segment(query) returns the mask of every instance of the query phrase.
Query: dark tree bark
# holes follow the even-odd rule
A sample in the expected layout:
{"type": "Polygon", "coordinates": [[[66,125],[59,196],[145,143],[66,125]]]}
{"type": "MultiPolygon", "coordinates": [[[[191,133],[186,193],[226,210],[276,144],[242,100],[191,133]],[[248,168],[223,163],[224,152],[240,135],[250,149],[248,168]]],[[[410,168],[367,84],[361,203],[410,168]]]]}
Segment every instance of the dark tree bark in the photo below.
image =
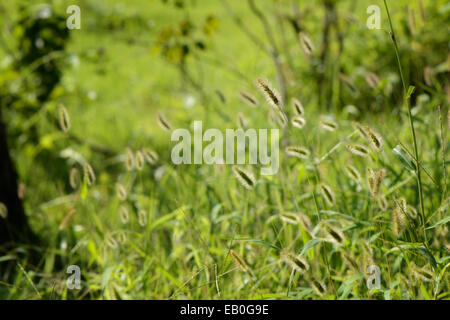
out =
{"type": "Polygon", "coordinates": [[[0,201],[7,207],[7,218],[0,218],[0,251],[7,249],[11,245],[16,242],[28,242],[35,239],[27,220],[22,203],[18,195],[17,175],[8,148],[6,132],[6,128],[2,118],[2,111],[0,108],[0,201]]]}

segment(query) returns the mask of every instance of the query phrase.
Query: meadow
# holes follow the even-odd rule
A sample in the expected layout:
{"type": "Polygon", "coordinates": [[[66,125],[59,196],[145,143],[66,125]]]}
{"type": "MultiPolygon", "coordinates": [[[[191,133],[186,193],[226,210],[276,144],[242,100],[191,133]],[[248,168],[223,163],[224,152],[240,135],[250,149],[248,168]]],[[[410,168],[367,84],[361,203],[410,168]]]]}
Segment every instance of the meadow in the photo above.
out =
{"type": "Polygon", "coordinates": [[[389,17],[383,0],[297,1],[293,0],[129,1],[77,1],[81,11],[81,29],[68,30],[64,48],[25,64],[26,48],[27,27],[46,7],[65,24],[68,1],[52,0],[49,7],[24,0],[0,4],[0,99],[10,152],[18,174],[19,192],[30,226],[40,241],[18,244],[0,251],[0,299],[433,299],[450,300],[449,166],[450,28],[450,2],[442,0],[387,0],[389,17]],[[173,164],[171,131],[182,127],[192,131],[193,121],[202,121],[204,129],[280,129],[279,169],[275,175],[260,175],[261,165],[201,164],[173,164]],[[39,66],[48,63],[46,59],[56,62],[61,74],[44,101],[39,101],[43,76],[34,82],[39,66]],[[81,272],[81,289],[69,289],[67,267],[76,264],[81,272]],[[380,29],[369,29],[367,8],[375,4],[381,9],[380,29]],[[20,18],[38,15],[24,24],[20,18]]]}

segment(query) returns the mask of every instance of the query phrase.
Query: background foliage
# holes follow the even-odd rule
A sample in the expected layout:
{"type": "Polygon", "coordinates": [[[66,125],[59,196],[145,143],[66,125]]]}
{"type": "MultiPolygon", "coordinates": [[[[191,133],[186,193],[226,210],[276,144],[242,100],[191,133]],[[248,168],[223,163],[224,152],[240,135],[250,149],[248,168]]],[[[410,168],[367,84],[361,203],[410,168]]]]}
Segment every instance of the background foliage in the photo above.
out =
{"type": "Polygon", "coordinates": [[[299,1],[277,0],[252,1],[192,0],[79,1],[82,23],[81,30],[66,29],[66,9],[72,2],[52,0],[46,5],[24,0],[0,3],[0,101],[11,150],[25,194],[23,201],[32,226],[43,242],[32,246],[42,257],[36,264],[21,254],[26,244],[0,257],[9,267],[0,279],[0,297],[10,299],[38,298],[51,299],[198,299],[211,298],[250,299],[269,298],[292,299],[449,299],[448,178],[448,135],[450,3],[443,0],[389,1],[406,81],[416,88],[411,100],[423,173],[425,225],[428,241],[424,241],[420,218],[408,219],[400,236],[393,230],[393,214],[398,199],[404,198],[408,204],[420,212],[415,172],[407,164],[412,158],[405,151],[393,152],[400,143],[413,150],[403,91],[382,0],[299,1]],[[257,176],[257,186],[249,192],[239,185],[228,166],[174,166],[170,159],[170,134],[157,126],[157,111],[165,115],[174,128],[190,128],[193,120],[203,120],[208,128],[235,128],[240,111],[252,128],[278,127],[253,82],[259,76],[267,77],[286,99],[287,112],[291,114],[289,99],[296,96],[304,105],[307,124],[302,130],[290,127],[283,131],[283,143],[306,146],[313,153],[310,160],[302,161],[281,155],[281,170],[273,177],[257,176]],[[360,159],[341,146],[319,164],[313,163],[340,142],[364,142],[355,135],[348,139],[355,120],[373,127],[385,139],[384,151],[360,159]],[[371,196],[365,179],[367,167],[387,169],[381,192],[388,205],[382,206],[371,196]],[[147,162],[142,170],[127,168],[128,154],[148,148],[157,152],[159,160],[147,162]],[[73,190],[68,179],[72,168],[81,170],[89,162],[98,178],[91,187],[84,180],[73,190]],[[283,249],[303,256],[311,267],[303,275],[279,259],[283,249]],[[340,245],[322,240],[320,221],[336,225],[347,239],[340,245]],[[65,267],[74,264],[81,266],[82,290],[67,290],[65,267]],[[370,263],[381,267],[382,290],[367,290],[365,271],[370,263]],[[381,8],[382,30],[368,30],[366,8],[374,3],[381,8]],[[287,212],[304,213],[311,221],[311,229],[301,223],[291,225],[279,217],[287,212]],[[58,126],[58,105],[63,104],[70,115],[71,128],[66,134],[58,126]],[[236,93],[241,89],[256,96],[261,104],[255,110],[241,101],[236,93]],[[326,182],[334,191],[336,199],[332,207],[323,200],[318,185],[326,182]],[[307,34],[316,48],[309,57],[299,43],[298,32],[307,34]],[[323,131],[318,124],[325,115],[338,123],[339,128],[332,132],[323,131]],[[346,175],[344,167],[351,162],[364,178],[357,184],[346,175]],[[249,270],[242,271],[230,255],[230,248],[245,260],[249,270]],[[126,189],[126,200],[117,197],[117,182],[126,189]],[[314,282],[324,284],[323,292],[315,290],[314,282]],[[148,221],[141,223],[139,212],[145,212],[148,221]],[[123,207],[130,217],[124,224],[123,207]]]}

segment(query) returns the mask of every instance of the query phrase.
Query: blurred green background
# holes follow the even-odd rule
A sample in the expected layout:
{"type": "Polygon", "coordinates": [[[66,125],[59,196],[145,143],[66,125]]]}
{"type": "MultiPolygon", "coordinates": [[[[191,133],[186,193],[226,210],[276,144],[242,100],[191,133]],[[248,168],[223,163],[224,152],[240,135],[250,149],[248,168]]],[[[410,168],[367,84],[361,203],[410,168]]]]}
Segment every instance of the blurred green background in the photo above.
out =
{"type": "MultiPolygon", "coordinates": [[[[289,142],[309,146],[318,158],[352,132],[350,122],[356,120],[374,126],[384,137],[386,154],[370,165],[391,166],[385,196],[402,196],[418,208],[415,180],[392,153],[399,139],[413,149],[400,79],[383,0],[329,0],[317,1],[265,0],[261,1],[213,0],[50,1],[46,4],[20,0],[0,3],[0,101],[11,154],[22,186],[27,186],[23,202],[33,230],[44,241],[34,249],[41,255],[37,262],[31,262],[16,249],[6,253],[0,260],[11,263],[0,279],[0,298],[121,298],[315,298],[308,280],[276,264],[270,247],[260,246],[246,254],[248,241],[236,245],[255,270],[253,275],[237,274],[227,253],[235,238],[261,239],[281,247],[291,245],[298,251],[311,239],[295,228],[266,225],[264,220],[283,210],[303,210],[316,223],[312,200],[314,193],[310,179],[325,178],[343,198],[336,210],[371,222],[368,234],[355,232],[345,248],[359,259],[365,251],[356,247],[360,237],[367,239],[389,227],[389,218],[380,225],[369,219],[392,210],[393,203],[380,213],[357,195],[359,189],[342,178],[341,166],[353,159],[343,150],[325,167],[310,169],[311,164],[299,164],[284,158],[281,174],[264,180],[257,192],[243,194],[227,166],[224,174],[209,166],[175,166],[170,162],[171,136],[157,125],[157,112],[161,112],[175,128],[190,128],[193,120],[203,120],[209,128],[235,128],[240,111],[252,128],[272,127],[264,101],[253,84],[259,75],[268,79],[285,97],[288,114],[290,98],[297,97],[305,108],[307,127],[286,137],[289,142]],[[150,147],[158,153],[159,161],[140,170],[126,170],[126,149],[135,151],[150,147]],[[93,167],[97,177],[95,186],[72,190],[68,179],[71,168],[81,168],[87,162],[93,167]],[[67,291],[65,268],[72,263],[82,266],[83,290],[67,291]],[[66,29],[67,6],[75,4],[81,8],[81,30],[66,29]],[[370,4],[381,8],[381,30],[370,30],[366,24],[370,4]],[[338,131],[325,135],[315,124],[325,114],[341,124],[338,131]],[[58,127],[58,106],[64,104],[72,123],[68,134],[58,127]],[[241,101],[237,93],[242,90],[257,96],[261,106],[254,110],[241,101]],[[299,42],[298,32],[306,33],[316,48],[312,55],[306,55],[299,42]],[[125,239],[118,249],[110,249],[104,240],[111,236],[125,239]],[[132,218],[124,227],[117,214],[125,204],[132,218]],[[125,202],[116,197],[117,181],[127,189],[128,197],[125,202]],[[149,221],[144,228],[138,224],[138,210],[145,210],[149,221]],[[34,281],[33,287],[17,266],[19,260],[34,281]],[[58,228],[73,208],[76,212],[64,228],[58,228]],[[223,280],[217,285],[217,268],[223,280]],[[400,182],[405,189],[396,193],[400,182]]],[[[447,218],[445,163],[441,155],[442,145],[448,145],[447,113],[450,92],[449,71],[450,2],[442,0],[398,0],[389,2],[406,81],[416,88],[411,100],[424,164],[435,181],[426,180],[428,227],[447,218]],[[436,106],[441,104],[444,132],[440,131],[436,106]]],[[[331,278],[320,250],[336,252],[331,245],[325,244],[308,257],[319,264],[313,273],[327,284],[327,298],[371,298],[360,273],[348,275],[342,260],[331,261],[331,278]]],[[[394,281],[417,255],[405,257],[380,262],[393,276],[384,282],[384,298],[434,298],[448,290],[448,279],[439,287],[412,285],[405,289],[394,281]]],[[[448,261],[448,223],[441,223],[443,230],[434,238],[436,259],[443,259],[433,271],[439,274],[448,261]]],[[[372,242],[382,258],[394,240],[389,238],[372,242]]],[[[413,243],[413,236],[400,240],[413,243]]],[[[366,165],[358,160],[362,173],[366,165]]]]}

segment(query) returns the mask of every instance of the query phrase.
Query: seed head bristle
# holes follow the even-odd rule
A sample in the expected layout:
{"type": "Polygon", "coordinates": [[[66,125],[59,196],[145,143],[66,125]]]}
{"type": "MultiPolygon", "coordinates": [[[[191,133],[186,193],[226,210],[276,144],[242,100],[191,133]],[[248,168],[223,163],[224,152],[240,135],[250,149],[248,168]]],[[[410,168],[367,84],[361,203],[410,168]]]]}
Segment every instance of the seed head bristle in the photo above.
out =
{"type": "Polygon", "coordinates": [[[135,160],[133,152],[130,148],[127,148],[125,154],[125,166],[128,171],[130,171],[134,169],[135,165],[135,160]]]}
{"type": "Polygon", "coordinates": [[[298,99],[294,98],[292,98],[291,103],[292,103],[292,107],[294,115],[299,116],[304,116],[304,108],[302,104],[298,99]]]}
{"type": "Polygon", "coordinates": [[[310,151],[304,147],[298,146],[288,146],[285,148],[285,152],[288,156],[295,157],[301,159],[308,159],[310,155],[310,151]]]}
{"type": "Polygon", "coordinates": [[[69,179],[69,183],[72,188],[76,190],[80,183],[80,173],[78,169],[77,168],[73,168],[70,170],[69,179]]]}
{"type": "Polygon", "coordinates": [[[310,219],[307,215],[303,213],[299,213],[298,216],[300,223],[303,229],[309,233],[311,233],[313,228],[311,227],[313,227],[312,223],[310,219]]]}
{"type": "Polygon", "coordinates": [[[346,164],[345,169],[346,172],[349,177],[357,183],[359,183],[362,179],[360,173],[354,166],[350,164],[346,164]]]}
{"type": "Polygon", "coordinates": [[[335,203],[335,197],[334,193],[329,185],[325,184],[326,183],[321,183],[319,187],[322,195],[325,200],[329,206],[333,206],[335,203]]]}
{"type": "Polygon", "coordinates": [[[380,81],[378,77],[375,73],[367,71],[365,74],[365,79],[370,88],[375,89],[378,87],[380,81]]]}
{"type": "Polygon", "coordinates": [[[351,144],[347,144],[346,147],[350,152],[356,155],[363,157],[367,157],[370,153],[369,149],[366,146],[362,144],[356,143],[349,143],[351,144]]]}
{"type": "Polygon", "coordinates": [[[417,266],[413,265],[412,268],[413,273],[416,278],[417,279],[422,281],[429,282],[433,281],[434,277],[433,272],[425,268],[421,268],[417,266]]]}
{"type": "Polygon", "coordinates": [[[325,130],[328,131],[332,132],[336,130],[338,128],[338,124],[335,122],[331,120],[323,119],[321,119],[319,123],[320,127],[325,130]]]}
{"type": "Polygon", "coordinates": [[[6,219],[8,215],[8,209],[4,203],[2,202],[0,202],[0,218],[6,219]]]}
{"type": "Polygon", "coordinates": [[[249,269],[247,264],[243,258],[232,249],[230,249],[229,252],[230,255],[235,262],[238,267],[244,272],[247,272],[248,270],[249,269]]]}
{"type": "Polygon", "coordinates": [[[123,201],[127,199],[127,192],[123,185],[121,183],[117,182],[115,185],[116,193],[117,197],[121,200],[123,201]]]}
{"type": "Polygon", "coordinates": [[[147,223],[147,214],[146,210],[140,209],[138,212],[138,222],[140,226],[145,227],[147,223]]]}
{"type": "Polygon", "coordinates": [[[256,83],[257,87],[263,95],[270,106],[277,110],[281,110],[283,107],[283,103],[281,97],[279,93],[272,85],[269,81],[261,77],[260,77],[256,79],[256,83]]]}
{"type": "Polygon", "coordinates": [[[19,199],[23,200],[25,198],[26,190],[26,186],[23,182],[19,183],[18,187],[17,194],[19,198],[19,199]]]}
{"type": "Polygon", "coordinates": [[[382,168],[381,168],[376,171],[375,171],[371,168],[367,168],[366,172],[366,176],[370,193],[375,198],[378,196],[380,189],[381,184],[386,174],[386,169],[382,168]]]}
{"type": "Polygon", "coordinates": [[[96,177],[93,169],[89,163],[85,163],[83,167],[84,177],[87,185],[90,186],[94,184],[96,180],[96,177]]]}
{"type": "Polygon", "coordinates": [[[289,224],[297,225],[300,221],[299,217],[296,213],[290,212],[280,212],[280,219],[285,222],[289,224]]]}
{"type": "Polygon", "coordinates": [[[327,290],[324,282],[319,280],[313,279],[314,280],[310,281],[310,285],[311,287],[317,295],[322,297],[323,296],[325,295],[327,290]]]}
{"type": "Polygon", "coordinates": [[[237,126],[242,129],[246,129],[247,125],[247,121],[244,115],[240,112],[238,113],[237,122],[237,126]]]}
{"type": "Polygon", "coordinates": [[[284,262],[301,274],[302,274],[309,270],[309,265],[307,261],[301,257],[292,253],[288,252],[284,251],[286,252],[282,252],[280,257],[282,262],[284,262]]]}
{"type": "Polygon", "coordinates": [[[141,171],[143,168],[145,164],[145,159],[144,155],[142,151],[138,150],[135,155],[135,163],[137,170],[141,171]]]}
{"type": "Polygon", "coordinates": [[[353,128],[357,131],[361,138],[367,141],[369,141],[369,137],[368,137],[365,129],[364,126],[359,123],[360,122],[353,121],[352,124],[353,128]]]}
{"type": "Polygon", "coordinates": [[[364,126],[363,128],[365,129],[368,139],[369,142],[371,146],[374,151],[381,152],[383,149],[383,144],[384,144],[383,140],[379,134],[374,130],[368,126],[364,126]]]}
{"type": "Polygon", "coordinates": [[[337,244],[343,244],[345,241],[345,236],[341,230],[339,228],[335,227],[328,223],[322,223],[322,225],[323,229],[328,236],[329,239],[333,242],[337,244]]]}
{"type": "Polygon", "coordinates": [[[252,173],[236,165],[232,167],[233,174],[243,187],[249,190],[253,189],[256,184],[256,182],[255,178],[252,173]]]}
{"type": "Polygon", "coordinates": [[[119,208],[119,216],[122,223],[124,224],[128,223],[129,219],[129,214],[128,209],[125,205],[121,205],[119,208]]]}
{"type": "Polygon", "coordinates": [[[172,129],[172,127],[170,123],[164,115],[159,111],[157,113],[157,122],[158,124],[161,128],[162,129],[166,131],[171,131],[172,129]]]}
{"type": "Polygon", "coordinates": [[[277,110],[276,112],[277,118],[276,118],[279,125],[284,128],[288,123],[288,118],[286,114],[281,110],[277,110]]]}
{"type": "Polygon", "coordinates": [[[299,35],[299,40],[303,50],[308,56],[311,56],[313,53],[315,49],[314,45],[310,38],[304,32],[300,32],[299,35]]]}
{"type": "Polygon", "coordinates": [[[342,257],[345,263],[350,268],[354,270],[359,270],[359,267],[357,262],[353,255],[351,255],[348,253],[344,251],[343,253],[342,251],[342,257]]]}
{"type": "Polygon", "coordinates": [[[291,120],[291,124],[295,127],[299,129],[301,129],[305,126],[306,122],[306,120],[301,116],[300,115],[293,117],[291,120]]]}
{"type": "Polygon", "coordinates": [[[111,235],[109,235],[106,239],[106,243],[110,248],[115,249],[118,247],[118,244],[115,238],[111,235]]]}
{"type": "Polygon", "coordinates": [[[152,165],[156,164],[159,158],[157,153],[153,150],[148,148],[144,148],[142,151],[144,155],[145,159],[148,163],[152,165]]]}
{"type": "Polygon", "coordinates": [[[58,108],[58,114],[59,124],[62,131],[66,133],[70,130],[71,126],[71,122],[69,114],[67,110],[63,104],[60,104],[58,108]]]}
{"type": "Polygon", "coordinates": [[[252,107],[256,107],[260,104],[259,103],[256,97],[249,93],[244,91],[238,91],[238,97],[244,102],[248,105],[252,107]]]}

